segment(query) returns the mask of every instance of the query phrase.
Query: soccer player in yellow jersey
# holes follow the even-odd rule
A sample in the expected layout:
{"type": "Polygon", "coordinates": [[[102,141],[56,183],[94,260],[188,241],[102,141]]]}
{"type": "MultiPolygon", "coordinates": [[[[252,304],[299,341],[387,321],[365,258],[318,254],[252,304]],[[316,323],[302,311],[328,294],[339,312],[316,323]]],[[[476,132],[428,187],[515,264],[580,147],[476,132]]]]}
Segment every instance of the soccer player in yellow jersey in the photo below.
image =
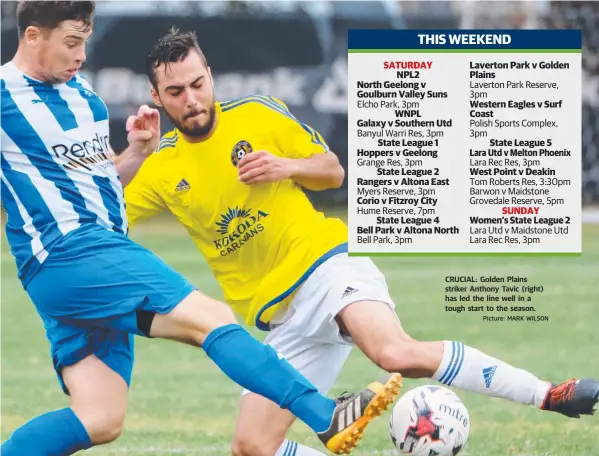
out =
{"type": "MultiPolygon", "coordinates": [[[[173,30],[151,47],[147,68],[153,100],[168,116],[177,129],[165,134],[156,153],[149,157],[125,192],[130,226],[162,211],[169,211],[185,226],[222,287],[227,302],[249,324],[270,332],[265,340],[324,393],[333,385],[353,345],[357,345],[374,363],[385,370],[414,378],[431,378],[442,383],[575,417],[591,413],[599,395],[599,383],[591,379],[572,380],[557,386],[456,341],[419,342],[406,335],[396,316],[385,278],[370,259],[347,257],[347,227],[342,221],[324,216],[313,208],[302,189],[321,190],[340,186],[345,173],[319,133],[294,117],[282,101],[266,96],[252,96],[228,102],[215,102],[211,72],[194,34],[173,30]]],[[[295,417],[260,395],[244,392],[232,450],[235,456],[316,456],[322,453],[284,438],[295,417]]],[[[339,417],[339,426],[353,415],[350,407],[339,417]]]]}

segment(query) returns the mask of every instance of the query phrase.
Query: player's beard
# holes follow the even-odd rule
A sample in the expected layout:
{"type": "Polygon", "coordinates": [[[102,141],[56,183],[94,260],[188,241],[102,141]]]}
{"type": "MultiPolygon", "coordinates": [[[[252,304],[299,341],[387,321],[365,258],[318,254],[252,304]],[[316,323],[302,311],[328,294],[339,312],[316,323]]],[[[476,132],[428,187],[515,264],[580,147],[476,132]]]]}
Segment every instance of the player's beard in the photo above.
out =
{"type": "Polygon", "coordinates": [[[185,127],[181,121],[177,119],[170,115],[168,111],[165,109],[163,110],[171,122],[180,132],[189,137],[196,138],[203,137],[209,134],[211,131],[215,122],[216,115],[216,111],[214,103],[210,107],[208,114],[208,120],[202,125],[196,126],[191,128],[185,127]]]}

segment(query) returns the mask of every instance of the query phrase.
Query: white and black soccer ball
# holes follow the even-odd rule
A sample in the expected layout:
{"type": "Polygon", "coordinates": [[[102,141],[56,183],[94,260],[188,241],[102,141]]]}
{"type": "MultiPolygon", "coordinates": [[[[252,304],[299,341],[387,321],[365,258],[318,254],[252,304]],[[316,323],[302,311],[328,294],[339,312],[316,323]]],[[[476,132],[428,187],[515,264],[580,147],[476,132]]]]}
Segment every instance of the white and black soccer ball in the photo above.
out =
{"type": "Polygon", "coordinates": [[[447,388],[434,385],[427,385],[410,390],[401,396],[393,408],[390,419],[390,435],[393,443],[401,455],[424,456],[456,456],[462,451],[469,437],[470,423],[468,409],[456,394],[447,388]]]}

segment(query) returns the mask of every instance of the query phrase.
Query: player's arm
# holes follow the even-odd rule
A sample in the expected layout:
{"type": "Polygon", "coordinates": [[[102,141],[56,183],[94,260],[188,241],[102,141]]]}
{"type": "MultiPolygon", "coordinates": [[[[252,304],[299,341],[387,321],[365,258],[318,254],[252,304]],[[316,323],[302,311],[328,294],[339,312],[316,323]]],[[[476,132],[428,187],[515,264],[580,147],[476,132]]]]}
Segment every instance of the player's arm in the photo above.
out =
{"type": "Polygon", "coordinates": [[[159,194],[154,189],[153,183],[156,170],[152,158],[149,159],[140,167],[135,176],[125,188],[124,192],[126,205],[126,211],[130,229],[139,222],[156,215],[163,211],[167,210],[167,205],[159,194]]]}
{"type": "Polygon", "coordinates": [[[345,176],[345,172],[336,155],[329,150],[328,152],[315,154],[305,158],[288,159],[288,166],[290,174],[290,178],[300,185],[310,190],[319,191],[334,188],[339,188],[342,184],[345,176]]]}
{"type": "Polygon", "coordinates": [[[131,182],[147,157],[145,155],[140,153],[130,146],[118,155],[111,149],[111,153],[118,173],[120,177],[121,184],[125,187],[131,182]]]}
{"type": "Polygon", "coordinates": [[[345,172],[337,157],[329,148],[320,134],[315,130],[299,121],[290,113],[285,104],[278,100],[270,97],[268,101],[273,108],[267,112],[271,118],[269,124],[273,125],[272,133],[276,142],[283,153],[282,157],[273,155],[267,151],[258,151],[247,155],[239,162],[239,179],[246,184],[253,184],[265,182],[275,182],[287,179],[291,179],[308,190],[318,191],[340,187],[345,177],[345,172]]]}
{"type": "Polygon", "coordinates": [[[267,182],[279,182],[286,179],[291,179],[308,190],[318,191],[340,187],[344,178],[344,171],[335,154],[329,151],[312,155],[305,158],[290,158],[276,156],[267,151],[258,151],[251,154],[246,155],[239,164],[239,177],[242,182],[249,185],[267,182]]]}
{"type": "Polygon", "coordinates": [[[119,175],[122,186],[125,187],[131,182],[142,165],[149,155],[155,151],[158,145],[160,137],[160,119],[159,112],[155,109],[149,108],[146,104],[139,108],[137,115],[131,116],[127,119],[126,126],[128,133],[127,138],[129,145],[121,154],[117,155],[111,150],[112,157],[119,175]]]}

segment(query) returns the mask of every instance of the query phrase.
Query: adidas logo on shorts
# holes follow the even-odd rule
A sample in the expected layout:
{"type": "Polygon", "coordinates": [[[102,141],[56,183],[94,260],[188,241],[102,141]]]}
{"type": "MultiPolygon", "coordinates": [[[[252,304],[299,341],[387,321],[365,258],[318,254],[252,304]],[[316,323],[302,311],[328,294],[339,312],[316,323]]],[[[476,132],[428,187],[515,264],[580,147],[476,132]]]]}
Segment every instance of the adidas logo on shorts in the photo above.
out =
{"type": "Polygon", "coordinates": [[[353,288],[349,286],[345,289],[345,290],[341,298],[343,299],[344,298],[358,291],[358,290],[353,288]]]}

